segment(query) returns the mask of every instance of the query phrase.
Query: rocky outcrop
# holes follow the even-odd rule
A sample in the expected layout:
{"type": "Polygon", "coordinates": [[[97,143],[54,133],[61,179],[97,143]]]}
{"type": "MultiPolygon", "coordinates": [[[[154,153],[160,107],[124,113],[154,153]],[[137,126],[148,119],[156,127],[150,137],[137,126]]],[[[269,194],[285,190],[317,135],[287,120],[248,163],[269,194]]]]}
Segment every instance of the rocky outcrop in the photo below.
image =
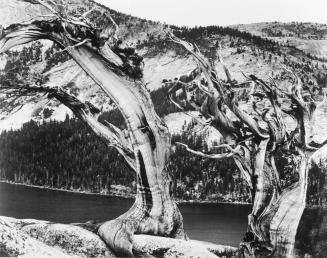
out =
{"type": "Polygon", "coordinates": [[[101,239],[96,234],[77,226],[51,223],[46,221],[29,220],[18,220],[6,217],[0,217],[0,256],[4,256],[41,257],[116,257],[107,247],[101,239]]]}
{"type": "MultiPolygon", "coordinates": [[[[69,224],[61,224],[44,221],[28,219],[21,220],[8,217],[0,217],[0,256],[3,257],[9,256],[28,257],[117,257],[106,245],[97,234],[78,226],[69,224]]],[[[161,257],[165,258],[180,257],[189,258],[204,257],[208,258],[223,257],[233,257],[237,251],[235,247],[222,246],[204,242],[192,240],[188,241],[147,235],[135,235],[133,239],[133,252],[136,257],[161,257]]]]}
{"type": "Polygon", "coordinates": [[[168,238],[145,235],[135,235],[134,237],[133,246],[135,253],[143,257],[142,254],[151,255],[155,257],[165,257],[163,258],[181,257],[185,258],[192,257],[214,258],[221,257],[232,257],[236,253],[237,249],[233,247],[217,245],[200,241],[191,240],[187,241],[178,239],[172,239],[168,238]]]}

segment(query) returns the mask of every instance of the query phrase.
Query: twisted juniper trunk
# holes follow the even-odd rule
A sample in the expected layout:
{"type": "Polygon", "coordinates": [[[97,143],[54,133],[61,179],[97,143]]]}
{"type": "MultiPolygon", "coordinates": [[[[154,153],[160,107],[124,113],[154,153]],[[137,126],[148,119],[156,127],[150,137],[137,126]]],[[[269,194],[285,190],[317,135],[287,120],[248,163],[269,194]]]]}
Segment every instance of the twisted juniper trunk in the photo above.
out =
{"type": "Polygon", "coordinates": [[[156,114],[149,94],[139,78],[130,78],[129,70],[124,71],[122,64],[120,57],[108,48],[101,49],[94,42],[95,35],[85,41],[86,43],[76,45],[71,47],[74,43],[72,39],[77,31],[88,36],[94,32],[86,26],[82,26],[58,19],[47,21],[36,21],[29,24],[11,26],[6,30],[0,42],[0,53],[16,45],[29,42],[38,39],[50,39],[66,49],[70,55],[95,82],[100,86],[115,103],[123,115],[129,132],[129,136],[135,159],[135,168],[137,180],[137,191],[135,203],[130,210],[116,219],[102,224],[99,230],[99,234],[113,250],[120,254],[127,255],[132,255],[132,237],[134,233],[140,233],[183,238],[185,237],[181,215],[172,196],[169,174],[165,167],[170,155],[170,137],[167,127],[156,114]],[[102,50],[106,51],[103,55],[102,50]]]}
{"type": "Polygon", "coordinates": [[[259,145],[263,148],[256,154],[256,160],[254,166],[254,187],[255,192],[252,211],[249,216],[248,225],[248,231],[244,240],[243,245],[244,254],[248,257],[293,257],[295,238],[300,219],[304,210],[307,186],[307,174],[308,160],[302,151],[298,149],[288,156],[292,159],[293,170],[298,176],[298,180],[294,183],[284,189],[281,189],[279,179],[275,174],[279,174],[275,165],[275,156],[264,148],[267,143],[264,142],[259,145]]]}
{"type": "MultiPolygon", "coordinates": [[[[308,159],[300,149],[292,150],[288,154],[284,153],[292,162],[293,170],[298,176],[299,180],[285,189],[281,189],[280,173],[286,168],[277,168],[275,163],[276,151],[272,151],[269,145],[270,139],[264,139],[243,149],[241,153],[233,156],[233,158],[250,188],[252,195],[253,206],[251,214],[248,217],[248,229],[243,242],[241,243],[243,254],[247,257],[292,257],[294,248],[295,238],[300,219],[304,210],[307,185],[307,167],[308,159]]],[[[225,139],[234,139],[235,135],[228,134],[229,131],[223,130],[224,126],[219,126],[220,132],[225,135],[225,139]]]]}
{"type": "Polygon", "coordinates": [[[171,194],[169,174],[165,169],[165,167],[170,155],[170,137],[166,125],[160,120],[156,114],[148,92],[138,84],[118,76],[108,69],[100,56],[87,49],[82,47],[71,49],[70,54],[76,61],[103,89],[118,106],[124,117],[131,136],[132,144],[136,159],[137,191],[136,202],[130,210],[116,220],[108,222],[101,226],[99,233],[114,249],[120,252],[125,252],[126,248],[132,254],[132,244],[128,241],[133,233],[145,233],[173,237],[184,237],[181,216],[171,194]]]}
{"type": "Polygon", "coordinates": [[[274,257],[280,257],[283,255],[286,257],[292,257],[293,255],[296,234],[298,226],[306,204],[306,198],[308,174],[308,161],[306,156],[299,150],[299,156],[296,157],[297,161],[296,160],[295,168],[299,176],[299,180],[295,183],[283,191],[271,209],[271,214],[274,214],[270,224],[270,232],[271,242],[276,244],[274,252],[274,257]]]}

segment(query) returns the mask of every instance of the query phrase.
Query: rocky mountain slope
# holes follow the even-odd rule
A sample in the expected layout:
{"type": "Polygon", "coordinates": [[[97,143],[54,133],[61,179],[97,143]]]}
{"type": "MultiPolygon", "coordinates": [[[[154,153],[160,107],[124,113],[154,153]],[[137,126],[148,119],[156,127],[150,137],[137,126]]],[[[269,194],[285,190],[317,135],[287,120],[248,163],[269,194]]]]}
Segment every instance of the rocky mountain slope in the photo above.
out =
{"type": "MultiPolygon", "coordinates": [[[[311,88],[319,91],[321,87],[327,86],[326,61],[313,55],[309,56],[300,48],[285,44],[272,38],[267,28],[261,24],[254,24],[228,28],[213,26],[204,28],[200,27],[192,29],[170,26],[178,35],[196,43],[207,56],[214,58],[215,45],[218,40],[222,47],[221,52],[235,79],[239,81],[245,80],[241,72],[242,71],[248,74],[253,73],[265,79],[271,76],[283,82],[287,82],[289,78],[283,73],[280,65],[283,64],[300,73],[304,82],[311,88]],[[240,31],[249,31],[249,33],[240,31]]],[[[149,21],[120,13],[90,1],[68,0],[65,7],[67,11],[76,15],[88,10],[93,6],[97,5],[96,11],[90,14],[89,19],[100,26],[107,26],[110,22],[106,16],[109,12],[119,26],[119,37],[123,39],[124,44],[137,48],[138,53],[144,58],[144,77],[148,90],[154,90],[162,87],[163,80],[173,79],[193,70],[196,66],[191,58],[177,46],[165,39],[164,29],[166,25],[157,22],[149,21]]],[[[114,108],[110,102],[80,68],[63,53],[49,42],[41,40],[38,45],[32,44],[25,46],[25,57],[22,57],[22,46],[1,56],[0,63],[0,75],[2,80],[11,79],[8,72],[12,69],[17,72],[26,69],[25,76],[36,73],[47,77],[46,85],[68,88],[82,100],[88,100],[105,111],[114,108]],[[39,50],[37,58],[34,54],[39,50]],[[24,58],[26,62],[20,62],[24,58]]],[[[71,115],[67,109],[58,103],[43,97],[38,96],[18,100],[13,103],[6,103],[6,99],[3,99],[0,124],[0,130],[20,128],[23,123],[33,119],[38,121],[61,120],[65,119],[66,114],[71,115]],[[3,109],[4,105],[11,108],[3,109]]],[[[44,8],[14,0],[8,4],[5,0],[0,0],[0,23],[4,27],[10,24],[29,20],[34,17],[48,14],[44,8]]],[[[316,30],[306,29],[309,38],[300,38],[307,46],[310,40],[317,40],[321,43],[325,38],[325,27],[318,25],[316,30]]],[[[222,72],[221,66],[217,63],[217,69],[222,72]]],[[[279,23],[275,26],[287,27],[279,23]]]]}
{"type": "Polygon", "coordinates": [[[289,23],[271,22],[267,22],[265,23],[241,24],[232,26],[232,27],[242,31],[245,31],[261,37],[266,37],[277,42],[284,45],[291,46],[304,51],[306,53],[323,59],[327,59],[327,24],[310,23],[294,22],[289,23]]]}

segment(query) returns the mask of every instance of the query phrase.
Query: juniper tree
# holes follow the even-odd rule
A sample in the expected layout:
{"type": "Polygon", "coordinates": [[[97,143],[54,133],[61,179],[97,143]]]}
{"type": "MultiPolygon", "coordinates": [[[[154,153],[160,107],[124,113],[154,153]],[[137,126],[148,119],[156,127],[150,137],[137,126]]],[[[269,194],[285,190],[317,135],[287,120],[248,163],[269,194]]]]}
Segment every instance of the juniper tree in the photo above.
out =
{"type": "Polygon", "coordinates": [[[86,17],[92,10],[77,17],[68,14],[60,1],[26,0],[25,2],[42,5],[49,10],[50,15],[39,17],[29,22],[11,25],[2,31],[0,42],[0,52],[2,53],[15,46],[41,39],[47,39],[54,42],[70,55],[107,95],[117,106],[124,118],[127,130],[127,134],[111,124],[105,126],[96,119],[100,110],[89,103],[84,103],[68,93],[59,88],[52,88],[36,85],[10,85],[3,89],[9,96],[14,98],[25,95],[43,92],[47,93],[49,97],[55,98],[67,106],[98,135],[104,139],[108,145],[117,149],[136,173],[137,191],[134,205],[125,213],[116,219],[99,225],[98,233],[111,248],[118,253],[125,255],[132,255],[132,237],[134,233],[155,235],[180,238],[187,238],[184,232],[182,217],[172,195],[170,177],[166,167],[171,151],[170,135],[167,126],[156,113],[148,91],[145,86],[142,76],[142,58],[138,56],[132,48],[122,46],[120,41],[117,37],[117,25],[110,16],[111,24],[102,28],[97,28],[86,17]]]}
{"type": "Polygon", "coordinates": [[[310,157],[325,143],[313,145],[309,140],[308,124],[317,106],[317,102],[309,92],[304,92],[302,82],[298,75],[285,67],[282,68],[292,76],[295,83],[286,90],[279,86],[277,81],[272,78],[264,80],[254,75],[245,76],[246,82],[238,83],[232,77],[230,72],[219,53],[218,43],[216,57],[221,64],[227,79],[221,79],[216,71],[215,60],[209,60],[203,56],[196,45],[183,40],[168,32],[170,40],[180,45],[192,55],[198,67],[188,74],[179,78],[169,92],[169,98],[182,111],[191,106],[203,116],[199,121],[204,127],[211,126],[220,132],[224,140],[223,144],[213,147],[220,150],[215,154],[209,154],[191,148],[183,143],[176,143],[183,146],[190,152],[203,158],[218,159],[233,158],[244,179],[251,191],[253,205],[251,213],[248,217],[248,228],[241,246],[241,253],[247,257],[293,257],[295,238],[300,219],[305,207],[308,178],[308,171],[311,161],[310,157]],[[247,105],[241,105],[244,100],[239,87],[243,85],[251,85],[247,93],[247,105]],[[282,167],[276,165],[276,160],[281,156],[287,161],[282,167]],[[286,122],[288,118],[293,119],[296,125],[293,129],[286,122]],[[181,90],[185,93],[180,98],[176,92],[181,90]],[[287,180],[285,174],[292,179],[287,180]]]}

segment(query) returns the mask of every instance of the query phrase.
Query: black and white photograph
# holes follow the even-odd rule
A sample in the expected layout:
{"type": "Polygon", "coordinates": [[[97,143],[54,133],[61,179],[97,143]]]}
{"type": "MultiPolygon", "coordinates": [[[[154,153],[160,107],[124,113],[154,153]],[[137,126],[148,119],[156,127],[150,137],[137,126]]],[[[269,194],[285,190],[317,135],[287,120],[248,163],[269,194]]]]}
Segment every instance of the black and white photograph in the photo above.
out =
{"type": "Polygon", "coordinates": [[[0,0],[0,257],[50,258],[114,258],[119,257],[162,258],[327,258],[327,0],[38,0],[0,0]]]}

